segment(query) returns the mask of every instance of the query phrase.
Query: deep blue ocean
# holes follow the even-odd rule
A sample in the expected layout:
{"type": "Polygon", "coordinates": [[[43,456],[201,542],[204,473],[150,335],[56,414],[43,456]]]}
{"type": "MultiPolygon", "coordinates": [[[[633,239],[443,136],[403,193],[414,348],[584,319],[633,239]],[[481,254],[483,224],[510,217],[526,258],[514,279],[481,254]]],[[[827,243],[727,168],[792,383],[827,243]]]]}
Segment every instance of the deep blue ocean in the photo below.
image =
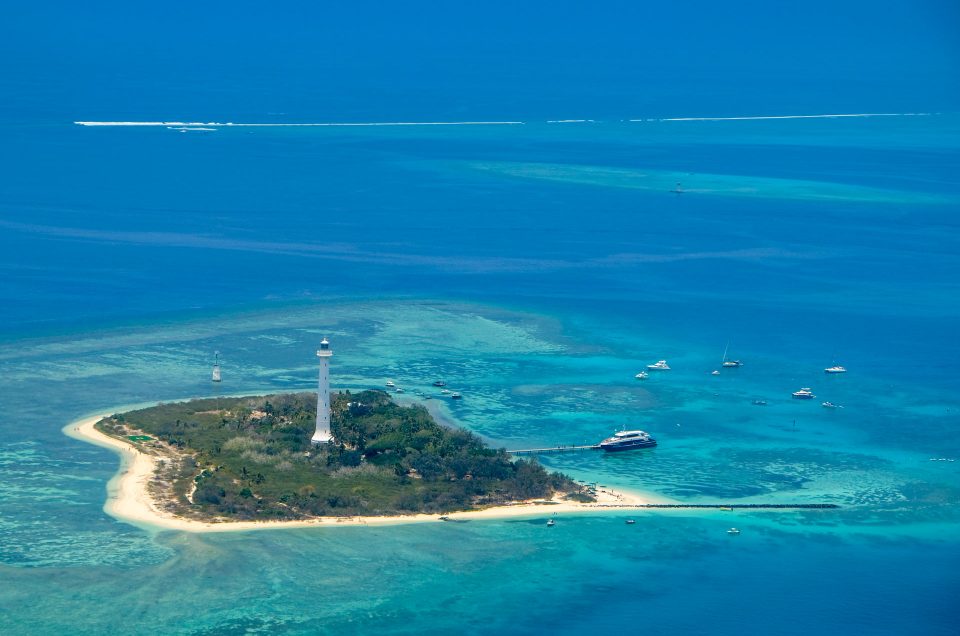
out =
{"type": "Polygon", "coordinates": [[[762,7],[679,9],[622,4],[567,12],[535,2],[509,15],[415,4],[400,10],[317,7],[283,10],[218,4],[199,15],[181,7],[15,8],[0,37],[0,408],[0,632],[15,634],[451,633],[850,634],[954,634],[960,619],[960,341],[960,100],[956,8],[946,2],[897,3],[856,30],[849,24],[871,5],[811,3],[804,12],[762,7]],[[838,503],[837,511],[674,511],[593,515],[478,522],[191,535],[128,525],[103,513],[107,482],[120,468],[114,453],[66,437],[61,429],[80,417],[130,405],[210,395],[213,351],[222,355],[225,394],[311,389],[315,378],[315,348],[324,335],[333,341],[333,388],[404,386],[411,401],[439,377],[464,394],[462,402],[431,401],[444,418],[506,448],[595,442],[621,427],[644,428],[661,442],[653,451],[542,456],[544,465],[581,479],[689,503],[838,503]],[[223,123],[451,122],[517,121],[497,125],[248,127],[223,123]],[[218,122],[198,131],[154,126],[83,127],[75,121],[218,122]],[[676,118],[832,114],[885,113],[874,117],[690,120],[676,118]],[[633,375],[661,358],[674,369],[639,382],[633,375]],[[745,365],[714,376],[726,351],[745,365]],[[791,399],[800,387],[812,387],[817,400],[791,399]],[[833,363],[850,369],[842,376],[822,372],[833,363]],[[684,38],[659,27],[683,24],[684,38]]]}

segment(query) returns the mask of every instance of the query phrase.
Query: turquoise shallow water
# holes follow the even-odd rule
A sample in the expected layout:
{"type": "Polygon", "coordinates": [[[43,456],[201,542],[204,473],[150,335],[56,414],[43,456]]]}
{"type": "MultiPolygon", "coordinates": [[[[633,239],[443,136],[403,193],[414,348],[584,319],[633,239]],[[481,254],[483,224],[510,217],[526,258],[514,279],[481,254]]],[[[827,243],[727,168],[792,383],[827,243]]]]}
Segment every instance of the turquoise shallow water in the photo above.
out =
{"type": "Polygon", "coordinates": [[[4,406],[20,418],[5,430],[3,495],[0,500],[3,590],[4,630],[152,633],[158,623],[175,633],[345,633],[447,631],[525,633],[547,629],[564,633],[623,628],[641,621],[650,632],[723,633],[758,624],[782,634],[826,631],[903,634],[923,623],[925,633],[950,633],[956,565],[957,463],[929,461],[929,455],[960,455],[950,432],[957,404],[921,394],[872,400],[885,383],[856,374],[834,379],[789,360],[759,359],[718,379],[707,374],[717,355],[673,341],[672,371],[640,384],[632,376],[654,344],[634,333],[635,352],[615,345],[628,335],[606,331],[604,318],[561,319],[490,306],[411,301],[297,305],[209,320],[107,331],[5,346],[0,351],[9,387],[4,406]],[[202,535],[143,531],[103,515],[104,484],[118,466],[113,453],[63,437],[58,428],[69,418],[117,404],[209,394],[207,350],[224,351],[224,393],[309,388],[314,371],[311,349],[321,323],[334,341],[334,383],[346,389],[380,385],[389,378],[413,393],[440,376],[466,395],[461,403],[439,402],[443,414],[506,447],[596,440],[622,422],[641,423],[662,442],[655,451],[609,455],[586,453],[544,457],[547,466],[608,485],[646,490],[680,501],[837,502],[839,512],[675,512],[563,517],[555,528],[545,528],[545,518],[376,528],[337,528],[202,535]],[[817,379],[818,391],[845,403],[843,412],[791,400],[787,395],[800,378],[817,379]],[[885,608],[906,598],[911,602],[893,618],[885,608]],[[911,431],[926,431],[894,445],[891,436],[911,431]],[[755,394],[769,399],[767,408],[749,404],[755,394]],[[724,531],[734,524],[744,532],[733,538],[724,531]],[[608,334],[586,343],[583,333],[608,334]],[[928,408],[911,414],[912,401],[928,408]]]}
{"type": "Polygon", "coordinates": [[[957,342],[957,118],[945,115],[885,120],[666,123],[439,130],[220,130],[209,134],[23,125],[1,131],[19,159],[5,163],[0,268],[4,276],[0,378],[0,608],[0,631],[16,633],[354,633],[635,631],[638,625],[652,633],[952,633],[956,620],[960,470],[960,459],[957,342]],[[464,394],[462,402],[432,400],[444,417],[508,448],[596,441],[623,426],[646,428],[661,442],[652,452],[544,456],[543,464],[582,479],[686,502],[833,502],[837,512],[650,512],[628,527],[622,514],[564,517],[550,530],[541,519],[391,527],[276,531],[197,536],[132,527],[102,513],[106,483],[118,469],[115,454],[63,436],[61,428],[81,416],[124,405],[209,395],[212,351],[222,352],[225,394],[307,389],[313,384],[317,341],[332,338],[334,386],[352,389],[397,382],[413,400],[439,377],[464,394]],[[690,192],[680,196],[628,182],[643,173],[670,181],[680,172],[690,192]],[[662,357],[675,369],[638,383],[633,374],[662,357]],[[726,345],[746,366],[713,377],[726,345]],[[819,399],[800,403],[789,396],[801,386],[811,386],[819,399]],[[836,361],[851,371],[832,378],[821,370],[836,361]]]}

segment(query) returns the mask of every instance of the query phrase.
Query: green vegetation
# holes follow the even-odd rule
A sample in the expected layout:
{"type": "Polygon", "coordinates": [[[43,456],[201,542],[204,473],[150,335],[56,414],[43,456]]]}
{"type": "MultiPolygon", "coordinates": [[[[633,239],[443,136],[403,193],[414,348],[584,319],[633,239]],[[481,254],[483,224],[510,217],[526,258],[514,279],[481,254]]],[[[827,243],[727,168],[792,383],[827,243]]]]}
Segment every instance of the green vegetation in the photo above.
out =
{"type": "Polygon", "coordinates": [[[550,497],[559,492],[584,500],[579,486],[563,475],[547,472],[535,461],[513,460],[502,450],[489,449],[471,432],[439,426],[422,406],[400,407],[381,391],[333,395],[331,428],[337,443],[315,447],[309,442],[315,427],[316,395],[290,394],[248,398],[221,398],[218,403],[212,399],[168,404],[111,416],[96,425],[102,432],[124,438],[143,434],[157,439],[134,442],[141,451],[162,455],[169,510],[189,517],[273,520],[332,515],[379,515],[466,510],[515,501],[550,497]]]}

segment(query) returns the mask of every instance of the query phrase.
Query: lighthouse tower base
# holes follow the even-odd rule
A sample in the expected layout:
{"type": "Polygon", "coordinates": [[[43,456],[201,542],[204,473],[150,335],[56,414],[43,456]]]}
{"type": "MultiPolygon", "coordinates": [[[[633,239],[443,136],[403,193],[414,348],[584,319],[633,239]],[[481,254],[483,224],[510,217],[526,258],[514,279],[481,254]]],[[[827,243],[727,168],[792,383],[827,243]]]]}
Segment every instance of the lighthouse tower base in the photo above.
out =
{"type": "Polygon", "coordinates": [[[328,432],[318,432],[313,435],[311,439],[311,443],[316,445],[329,443],[333,440],[332,435],[328,432]]]}

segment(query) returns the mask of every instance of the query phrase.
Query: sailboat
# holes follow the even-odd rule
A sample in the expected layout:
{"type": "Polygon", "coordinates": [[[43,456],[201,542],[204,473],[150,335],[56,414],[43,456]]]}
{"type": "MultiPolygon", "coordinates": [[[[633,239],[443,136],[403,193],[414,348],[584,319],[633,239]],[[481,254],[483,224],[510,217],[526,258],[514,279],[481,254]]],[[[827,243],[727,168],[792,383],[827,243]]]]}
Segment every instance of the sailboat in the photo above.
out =
{"type": "Polygon", "coordinates": [[[217,383],[221,382],[221,371],[219,363],[219,352],[215,352],[215,362],[213,366],[212,375],[212,381],[217,383]]]}
{"type": "Polygon", "coordinates": [[[722,366],[726,368],[734,368],[743,366],[742,361],[738,360],[728,360],[727,355],[729,346],[728,342],[723,355],[722,366]]]}

